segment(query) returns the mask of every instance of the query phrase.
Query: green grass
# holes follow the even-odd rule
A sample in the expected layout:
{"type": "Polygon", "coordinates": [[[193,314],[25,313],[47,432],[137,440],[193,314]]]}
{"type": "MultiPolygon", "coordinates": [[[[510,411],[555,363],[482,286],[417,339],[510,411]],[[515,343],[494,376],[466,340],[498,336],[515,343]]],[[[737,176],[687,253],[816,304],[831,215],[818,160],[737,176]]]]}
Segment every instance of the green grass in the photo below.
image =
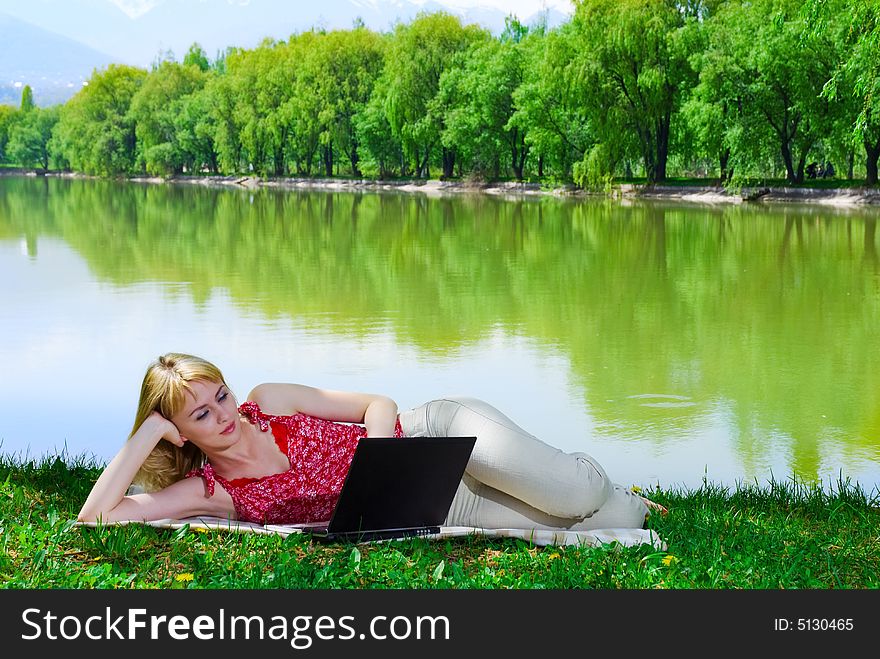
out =
{"type": "Polygon", "coordinates": [[[433,541],[418,539],[356,546],[314,544],[305,536],[280,537],[217,531],[165,530],[139,525],[96,528],[75,527],[71,522],[101,469],[89,460],[55,457],[27,460],[0,456],[0,586],[7,588],[132,588],[141,589],[206,588],[239,589],[295,588],[316,589],[338,588],[573,589],[843,589],[880,587],[880,512],[877,495],[845,480],[824,488],[794,480],[728,487],[707,483],[693,490],[655,488],[642,492],[670,508],[667,518],[652,517],[648,522],[668,544],[667,552],[647,547],[535,547],[524,541],[468,538],[433,541]]]}

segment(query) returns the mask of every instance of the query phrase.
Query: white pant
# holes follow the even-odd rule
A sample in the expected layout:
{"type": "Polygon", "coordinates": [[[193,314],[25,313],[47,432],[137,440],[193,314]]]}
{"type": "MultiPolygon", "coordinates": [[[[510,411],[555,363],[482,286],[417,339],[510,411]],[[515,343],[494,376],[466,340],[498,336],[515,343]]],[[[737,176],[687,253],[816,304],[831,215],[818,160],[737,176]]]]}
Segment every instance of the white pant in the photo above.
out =
{"type": "Polygon", "coordinates": [[[611,483],[602,467],[586,453],[566,453],[541,441],[521,428],[498,410],[481,400],[455,396],[434,400],[399,415],[402,429],[406,436],[477,436],[477,441],[445,522],[449,526],[466,526],[489,529],[498,528],[588,530],[607,528],[642,528],[648,511],[644,501],[629,490],[611,483]]]}

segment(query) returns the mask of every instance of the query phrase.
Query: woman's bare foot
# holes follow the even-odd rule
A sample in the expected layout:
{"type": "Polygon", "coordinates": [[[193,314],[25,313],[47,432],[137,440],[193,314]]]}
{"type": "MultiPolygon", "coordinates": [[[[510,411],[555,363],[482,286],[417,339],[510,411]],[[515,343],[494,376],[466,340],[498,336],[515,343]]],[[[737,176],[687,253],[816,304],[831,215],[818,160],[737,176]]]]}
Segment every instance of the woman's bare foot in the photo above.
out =
{"type": "Polygon", "coordinates": [[[650,500],[645,497],[640,497],[645,503],[649,510],[658,512],[664,518],[668,513],[668,509],[660,504],[650,500]]]}

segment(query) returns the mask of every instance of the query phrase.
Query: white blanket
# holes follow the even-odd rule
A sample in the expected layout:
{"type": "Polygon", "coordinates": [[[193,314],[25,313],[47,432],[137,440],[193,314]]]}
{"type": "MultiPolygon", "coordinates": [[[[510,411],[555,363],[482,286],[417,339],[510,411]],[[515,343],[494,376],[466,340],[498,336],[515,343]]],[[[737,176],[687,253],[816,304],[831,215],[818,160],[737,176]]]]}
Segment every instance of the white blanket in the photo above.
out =
{"type": "MultiPolygon", "coordinates": [[[[472,527],[442,526],[439,533],[424,536],[429,539],[439,539],[477,535],[495,538],[514,538],[521,539],[537,546],[565,545],[597,546],[615,543],[627,547],[647,544],[658,550],[666,550],[666,544],[655,531],[650,529],[612,528],[587,531],[547,530],[537,529],[483,529],[472,527]]],[[[174,519],[166,519],[144,522],[127,521],[114,523],[121,525],[132,523],[141,523],[160,528],[178,529],[186,526],[197,529],[246,532],[286,536],[293,533],[301,533],[307,525],[266,525],[206,516],[199,516],[190,518],[174,519]]],[[[99,525],[95,522],[77,522],[77,525],[94,527],[99,525]]]]}

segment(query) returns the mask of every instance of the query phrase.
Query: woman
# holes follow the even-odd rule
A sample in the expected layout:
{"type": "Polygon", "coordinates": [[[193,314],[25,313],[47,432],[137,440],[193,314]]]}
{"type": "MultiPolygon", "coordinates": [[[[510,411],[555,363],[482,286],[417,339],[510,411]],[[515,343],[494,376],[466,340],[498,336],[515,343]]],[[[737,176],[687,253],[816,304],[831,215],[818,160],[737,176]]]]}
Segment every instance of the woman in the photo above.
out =
{"type": "Polygon", "coordinates": [[[531,436],[494,408],[477,399],[452,397],[436,400],[399,414],[396,403],[386,396],[323,390],[296,384],[258,384],[240,407],[216,366],[196,356],[169,352],[151,364],[144,377],[134,427],[128,441],[101,474],[77,517],[82,521],[152,520],[205,515],[274,524],[314,522],[329,519],[359,439],[364,436],[477,436],[477,441],[444,525],[495,528],[589,530],[605,528],[642,528],[650,507],[664,513],[666,509],[610,482],[601,466],[585,453],[565,453],[531,436]],[[145,493],[125,495],[133,481],[144,487],[145,493]]]}

